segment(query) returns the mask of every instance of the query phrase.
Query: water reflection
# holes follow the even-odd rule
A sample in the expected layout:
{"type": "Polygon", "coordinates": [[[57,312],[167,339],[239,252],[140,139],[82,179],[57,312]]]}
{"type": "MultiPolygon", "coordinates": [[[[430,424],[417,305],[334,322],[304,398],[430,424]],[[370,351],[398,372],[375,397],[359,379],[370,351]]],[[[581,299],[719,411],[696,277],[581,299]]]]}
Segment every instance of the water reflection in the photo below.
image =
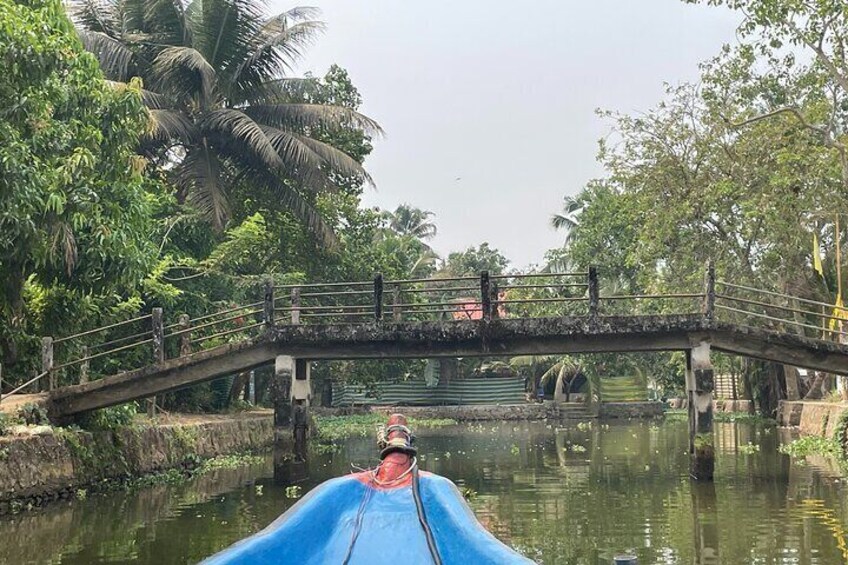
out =
{"type": "MultiPolygon", "coordinates": [[[[797,466],[776,451],[781,437],[775,428],[743,423],[716,424],[716,483],[695,485],[688,479],[688,443],[685,422],[634,423],[606,426],[559,427],[541,424],[484,424],[420,432],[421,467],[450,477],[461,486],[477,493],[470,503],[482,522],[496,535],[541,563],[610,564],[615,553],[633,551],[642,563],[780,563],[825,564],[846,562],[848,489],[827,460],[797,466]],[[759,444],[759,453],[746,447],[759,444]]],[[[269,456],[263,464],[235,470],[220,470],[184,485],[155,487],[135,493],[118,493],[56,504],[41,511],[0,518],[0,563],[192,563],[262,528],[295,501],[286,497],[286,487],[299,482],[305,491],[324,479],[350,471],[351,461],[365,467],[376,463],[376,450],[371,438],[356,438],[343,443],[335,454],[311,454],[308,464],[295,464],[269,456]]]]}

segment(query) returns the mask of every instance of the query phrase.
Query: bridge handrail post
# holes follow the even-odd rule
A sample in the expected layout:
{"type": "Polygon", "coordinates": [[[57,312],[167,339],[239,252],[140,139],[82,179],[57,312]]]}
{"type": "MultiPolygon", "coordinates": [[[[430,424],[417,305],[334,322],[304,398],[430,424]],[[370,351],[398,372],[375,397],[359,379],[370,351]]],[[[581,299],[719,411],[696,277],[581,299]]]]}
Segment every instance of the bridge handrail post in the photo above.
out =
{"type": "Polygon", "coordinates": [[[191,332],[189,331],[190,327],[190,318],[188,314],[180,314],[178,321],[181,333],[180,338],[179,353],[180,357],[191,354],[191,332]]]}
{"type": "Polygon", "coordinates": [[[54,341],[52,337],[47,336],[42,338],[42,373],[47,373],[48,381],[48,390],[53,390],[56,384],[55,379],[55,372],[52,370],[54,365],[54,341]]]}
{"type": "Polygon", "coordinates": [[[703,314],[705,322],[709,324],[713,323],[715,318],[715,302],[716,296],[715,287],[716,283],[715,266],[712,260],[708,260],[706,265],[704,298],[703,305],[703,314]]]}
{"type": "Polygon", "coordinates": [[[152,309],[152,316],[151,320],[152,334],[153,360],[155,364],[159,364],[163,363],[165,358],[164,341],[163,308],[157,307],[152,309]]]}
{"type": "Polygon", "coordinates": [[[80,365],[80,378],[79,380],[80,384],[87,383],[89,380],[90,360],[88,359],[89,355],[89,350],[88,346],[81,346],[81,355],[83,360],[80,365]]]}
{"type": "Polygon", "coordinates": [[[400,304],[402,304],[401,292],[401,288],[400,284],[395,284],[393,290],[393,307],[392,305],[393,318],[396,323],[402,321],[402,312],[400,304]]]}
{"type": "Polygon", "coordinates": [[[263,320],[266,328],[273,327],[274,323],[274,309],[275,305],[274,290],[274,283],[271,278],[267,278],[264,285],[264,295],[263,316],[263,320]]]}
{"type": "Polygon", "coordinates": [[[291,290],[291,324],[296,325],[300,324],[300,306],[301,302],[300,293],[300,287],[293,287],[291,290]]]}
{"type": "Polygon", "coordinates": [[[489,271],[482,271],[480,275],[482,319],[486,320],[491,320],[492,316],[492,305],[491,284],[491,280],[489,271]]]}
{"type": "MultiPolygon", "coordinates": [[[[164,319],[163,310],[160,306],[152,309],[151,315],[152,339],[154,364],[163,364],[165,359],[164,334],[164,319]]],[[[147,411],[149,419],[156,417],[156,395],[147,398],[147,411]]]]}
{"type": "Polygon", "coordinates": [[[383,277],[381,273],[377,273],[374,279],[374,316],[376,321],[382,320],[383,314],[383,277]]]}
{"type": "Polygon", "coordinates": [[[499,318],[499,290],[497,281],[490,281],[490,304],[491,318],[495,319],[499,318]]]}
{"type": "Polygon", "coordinates": [[[588,298],[589,302],[588,307],[588,312],[589,316],[593,321],[599,317],[600,302],[598,274],[596,266],[593,265],[588,267],[588,298]]]}

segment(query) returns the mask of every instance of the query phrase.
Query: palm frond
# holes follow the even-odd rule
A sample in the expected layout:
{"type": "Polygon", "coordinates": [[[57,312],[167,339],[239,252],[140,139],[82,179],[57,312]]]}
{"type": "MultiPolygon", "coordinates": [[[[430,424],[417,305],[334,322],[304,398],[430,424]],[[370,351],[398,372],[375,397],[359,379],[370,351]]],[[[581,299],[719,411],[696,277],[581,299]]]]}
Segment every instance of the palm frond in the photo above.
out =
{"type": "Polygon", "coordinates": [[[69,11],[73,21],[77,24],[77,27],[93,32],[101,33],[113,37],[119,36],[121,32],[120,20],[117,13],[115,4],[106,0],[73,0],[69,5],[69,11]]]}
{"type": "Polygon", "coordinates": [[[184,114],[176,110],[166,109],[149,109],[152,123],[152,130],[148,137],[155,140],[162,141],[178,141],[184,144],[189,144],[198,138],[198,133],[194,123],[184,114]]]}
{"type": "Polygon", "coordinates": [[[191,47],[177,46],[169,46],[161,50],[154,60],[153,67],[154,74],[159,90],[167,89],[180,96],[186,95],[191,96],[197,93],[197,85],[195,79],[199,82],[199,90],[204,100],[210,100],[215,87],[216,77],[216,71],[203,56],[200,52],[191,47]]]}
{"type": "Polygon", "coordinates": [[[304,47],[310,45],[325,28],[323,22],[304,22],[289,26],[286,20],[279,17],[271,20],[262,27],[251,40],[251,53],[240,62],[233,72],[230,81],[233,88],[230,97],[237,100],[247,95],[259,85],[267,83],[269,78],[291,69],[292,64],[302,57],[304,47]]]}
{"type": "Polygon", "coordinates": [[[78,30],[78,34],[85,49],[95,55],[104,73],[109,79],[119,81],[127,81],[130,77],[128,72],[135,56],[133,51],[121,41],[99,31],[78,30]]]}
{"type": "Polygon", "coordinates": [[[182,0],[135,0],[128,3],[140,5],[140,16],[144,23],[144,27],[154,36],[155,42],[161,45],[188,46],[192,44],[191,22],[187,15],[188,5],[182,0]]]}
{"type": "Polygon", "coordinates": [[[229,203],[227,199],[223,172],[223,164],[215,153],[204,142],[189,150],[177,169],[177,180],[180,190],[186,201],[208,219],[217,230],[221,231],[226,224],[230,211],[229,203]]]}
{"type": "Polygon", "coordinates": [[[264,184],[266,188],[275,194],[281,207],[291,212],[298,220],[304,224],[320,243],[329,248],[334,248],[338,246],[338,238],[332,229],[318,212],[290,183],[270,174],[258,172],[253,181],[264,184]]]}
{"type": "Polygon", "coordinates": [[[360,163],[340,150],[330,145],[305,136],[270,127],[264,127],[268,139],[292,174],[304,179],[309,188],[316,189],[328,188],[329,179],[326,173],[331,172],[346,177],[356,176],[373,185],[373,180],[360,163]]]}
{"type": "Polygon", "coordinates": [[[221,146],[235,147],[237,153],[247,152],[258,159],[264,167],[283,173],[284,161],[262,127],[241,111],[234,109],[224,108],[207,112],[200,124],[200,128],[205,136],[219,139],[221,146]]]}
{"type": "Polygon", "coordinates": [[[320,80],[314,77],[287,77],[265,81],[254,85],[248,89],[231,90],[227,98],[233,104],[247,103],[253,105],[264,103],[282,103],[294,100],[307,100],[311,99],[320,92],[320,80]]]}
{"type": "Polygon", "coordinates": [[[288,103],[286,104],[261,104],[253,106],[245,110],[253,119],[262,124],[282,129],[294,129],[305,130],[319,128],[324,128],[332,130],[353,127],[361,130],[365,133],[372,136],[383,136],[383,131],[377,122],[370,118],[351,109],[339,106],[301,103],[288,103]]]}

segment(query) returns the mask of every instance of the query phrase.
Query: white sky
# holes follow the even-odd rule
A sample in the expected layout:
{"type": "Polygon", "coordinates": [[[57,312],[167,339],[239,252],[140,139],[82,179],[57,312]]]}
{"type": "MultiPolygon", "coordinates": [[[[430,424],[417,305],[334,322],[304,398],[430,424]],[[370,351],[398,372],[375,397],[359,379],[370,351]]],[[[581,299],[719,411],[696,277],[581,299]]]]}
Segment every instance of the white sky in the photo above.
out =
{"type": "MultiPolygon", "coordinates": [[[[378,185],[364,197],[365,204],[390,209],[404,202],[435,212],[439,233],[433,245],[441,255],[486,241],[501,250],[518,267],[540,261],[546,249],[560,245],[562,237],[549,227],[549,217],[560,208],[562,195],[577,193],[588,180],[603,173],[595,160],[597,141],[610,127],[594,114],[596,108],[635,112],[649,109],[661,99],[664,82],[677,83],[698,78],[698,63],[717,54],[722,43],[734,41],[739,16],[722,9],[687,5],[677,0],[453,0],[314,0],[329,30],[307,54],[299,70],[321,75],[334,62],[346,68],[364,97],[364,112],[377,120],[388,133],[365,163],[378,185]]],[[[271,0],[271,11],[281,11],[297,4],[271,0]]]]}

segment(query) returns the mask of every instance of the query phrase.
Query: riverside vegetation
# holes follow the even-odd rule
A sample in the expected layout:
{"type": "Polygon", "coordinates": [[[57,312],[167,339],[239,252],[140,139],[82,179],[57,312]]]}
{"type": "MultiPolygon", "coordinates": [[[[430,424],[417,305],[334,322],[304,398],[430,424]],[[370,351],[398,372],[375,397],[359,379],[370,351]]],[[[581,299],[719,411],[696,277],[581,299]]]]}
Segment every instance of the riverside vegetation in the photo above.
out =
{"type": "MultiPolygon", "coordinates": [[[[1,0],[0,52],[10,64],[0,80],[3,144],[0,150],[0,267],[5,283],[0,291],[0,352],[5,386],[19,384],[39,371],[41,335],[63,335],[125,319],[159,306],[174,314],[204,315],[255,297],[266,275],[279,282],[368,280],[378,271],[389,279],[510,272],[509,259],[485,242],[438,257],[429,244],[437,229],[433,213],[405,204],[391,211],[362,206],[362,195],[372,182],[364,165],[382,128],[358,110],[364,101],[347,71],[334,65],[321,75],[291,76],[289,70],[324,27],[315,9],[296,8],[272,15],[257,1],[213,0],[198,11],[187,0],[184,18],[153,0],[102,2],[50,0],[1,0]]],[[[848,120],[848,61],[840,43],[848,34],[848,21],[839,2],[723,1],[740,16],[740,45],[717,48],[717,55],[703,64],[698,83],[669,87],[657,107],[634,115],[605,111],[617,143],[600,143],[599,159],[605,173],[565,200],[551,222],[564,233],[563,244],[548,251],[538,271],[581,271],[596,263],[602,275],[602,294],[656,294],[700,289],[703,264],[712,258],[720,278],[835,304],[836,250],[847,238],[832,222],[848,203],[848,161],[842,127],[848,120]],[[806,56],[784,53],[789,44],[806,56]]],[[[517,371],[534,382],[557,367],[579,366],[591,382],[606,374],[640,375],[671,395],[683,388],[683,357],[676,353],[535,359],[517,371]]],[[[770,414],[780,398],[808,392],[791,372],[786,382],[780,366],[716,355],[716,370],[743,376],[745,393],[763,414],[770,414]]],[[[366,383],[421,374],[422,361],[317,363],[312,374],[317,387],[331,377],[366,383]]],[[[220,410],[240,397],[246,380],[233,377],[161,396],[165,410],[220,410]]],[[[119,370],[147,353],[130,351],[119,357],[92,361],[91,378],[119,370]]],[[[270,373],[260,370],[256,398],[265,402],[270,373]]],[[[489,361],[463,359],[463,374],[489,361]]],[[[666,304],[646,299],[645,311],[662,312],[666,304]]],[[[819,394],[826,380],[817,375],[809,394],[819,394]]],[[[58,385],[73,383],[76,375],[59,373],[58,385]]]]}

